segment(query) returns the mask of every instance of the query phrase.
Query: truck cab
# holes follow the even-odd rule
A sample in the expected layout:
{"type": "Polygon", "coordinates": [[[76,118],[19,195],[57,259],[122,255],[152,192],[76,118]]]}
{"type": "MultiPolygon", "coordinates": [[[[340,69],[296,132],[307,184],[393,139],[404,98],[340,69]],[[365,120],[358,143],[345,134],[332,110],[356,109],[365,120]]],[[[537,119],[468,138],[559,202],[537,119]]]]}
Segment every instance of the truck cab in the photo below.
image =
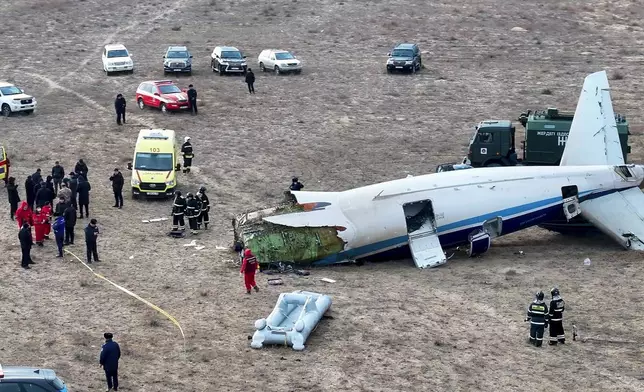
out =
{"type": "Polygon", "coordinates": [[[141,196],[166,198],[173,196],[177,183],[177,177],[176,172],[181,169],[178,160],[178,147],[174,130],[158,129],[147,129],[139,132],[134,151],[133,163],[128,163],[128,170],[132,170],[131,183],[133,198],[137,198],[141,196]]]}
{"type": "Polygon", "coordinates": [[[471,165],[475,167],[486,167],[513,166],[518,163],[515,147],[515,128],[509,120],[487,120],[479,122],[476,127],[473,135],[470,140],[468,154],[463,162],[471,165]]]}

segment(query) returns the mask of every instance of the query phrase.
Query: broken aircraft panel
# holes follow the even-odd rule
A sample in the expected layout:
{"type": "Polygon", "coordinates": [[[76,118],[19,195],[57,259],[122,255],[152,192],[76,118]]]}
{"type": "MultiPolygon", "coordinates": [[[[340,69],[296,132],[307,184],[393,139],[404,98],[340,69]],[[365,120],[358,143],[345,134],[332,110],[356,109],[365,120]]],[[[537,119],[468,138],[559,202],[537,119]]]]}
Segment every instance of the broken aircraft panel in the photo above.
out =
{"type": "Polygon", "coordinates": [[[321,226],[317,227],[291,227],[269,222],[265,218],[278,216],[284,214],[290,214],[315,210],[315,206],[300,205],[290,202],[280,206],[239,215],[232,221],[235,235],[235,241],[252,250],[261,264],[280,261],[301,264],[310,264],[315,261],[334,255],[344,250],[345,241],[337,235],[344,227],[321,226]]]}

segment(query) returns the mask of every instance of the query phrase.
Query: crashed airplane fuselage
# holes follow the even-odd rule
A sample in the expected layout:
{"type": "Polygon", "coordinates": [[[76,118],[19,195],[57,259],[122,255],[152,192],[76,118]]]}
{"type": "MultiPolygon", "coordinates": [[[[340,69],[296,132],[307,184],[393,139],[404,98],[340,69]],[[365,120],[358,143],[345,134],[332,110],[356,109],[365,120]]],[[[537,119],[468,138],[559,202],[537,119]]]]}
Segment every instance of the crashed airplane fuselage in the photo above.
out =
{"type": "Polygon", "coordinates": [[[516,167],[486,168],[443,172],[396,180],[339,192],[290,191],[291,202],[280,207],[239,215],[233,222],[236,240],[254,252],[262,263],[277,261],[321,265],[350,261],[408,245],[415,263],[421,268],[441,265],[447,260],[443,249],[467,244],[471,256],[485,253],[490,248],[491,239],[565,216],[569,219],[580,214],[627,248],[644,249],[644,222],[644,196],[638,187],[644,178],[644,169],[638,165],[624,165],[616,127],[605,72],[598,72],[586,78],[575,116],[560,167],[516,167]]]}

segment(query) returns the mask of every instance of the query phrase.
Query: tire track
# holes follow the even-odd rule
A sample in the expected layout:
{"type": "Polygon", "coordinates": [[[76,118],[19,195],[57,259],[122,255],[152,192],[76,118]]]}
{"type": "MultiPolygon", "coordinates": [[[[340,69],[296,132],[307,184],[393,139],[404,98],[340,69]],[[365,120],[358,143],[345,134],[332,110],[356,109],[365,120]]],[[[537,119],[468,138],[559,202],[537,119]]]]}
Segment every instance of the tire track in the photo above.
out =
{"type": "MultiPolygon", "coordinates": [[[[108,108],[102,105],[90,97],[73,90],[62,85],[44,75],[37,73],[22,71],[23,74],[39,79],[47,83],[50,90],[57,89],[73,95],[81,99],[85,105],[105,113],[110,113],[112,112],[111,108],[108,108]]],[[[135,115],[128,114],[128,119],[132,119],[137,124],[151,129],[158,128],[153,122],[135,115]]]]}
{"type": "MultiPolygon", "coordinates": [[[[163,11],[155,16],[151,19],[143,18],[139,20],[136,20],[125,27],[117,29],[109,35],[106,38],[99,46],[96,52],[89,54],[80,62],[77,68],[69,72],[59,80],[63,81],[82,71],[90,61],[96,59],[96,56],[101,54],[102,47],[112,42],[116,37],[124,32],[131,30],[139,26],[144,21],[154,22],[167,16],[177,11],[189,2],[180,0],[175,2],[173,6],[168,9],[163,11]]],[[[152,26],[137,35],[137,38],[144,37],[154,30],[155,26],[152,26]]]]}

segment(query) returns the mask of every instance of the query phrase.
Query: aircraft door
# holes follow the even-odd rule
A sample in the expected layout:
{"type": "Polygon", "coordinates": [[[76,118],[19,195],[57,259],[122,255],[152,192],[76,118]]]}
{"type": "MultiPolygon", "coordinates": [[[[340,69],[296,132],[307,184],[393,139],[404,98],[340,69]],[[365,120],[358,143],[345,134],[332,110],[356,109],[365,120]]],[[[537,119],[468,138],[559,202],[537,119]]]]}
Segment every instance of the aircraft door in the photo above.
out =
{"type": "Polygon", "coordinates": [[[447,260],[439,240],[436,228],[435,218],[431,200],[422,200],[403,204],[403,211],[405,215],[409,244],[413,259],[418,268],[433,267],[444,264],[447,260]]]}
{"type": "Polygon", "coordinates": [[[563,209],[565,215],[567,220],[569,221],[573,218],[581,214],[581,210],[578,197],[578,186],[574,185],[562,187],[563,209]]]}

